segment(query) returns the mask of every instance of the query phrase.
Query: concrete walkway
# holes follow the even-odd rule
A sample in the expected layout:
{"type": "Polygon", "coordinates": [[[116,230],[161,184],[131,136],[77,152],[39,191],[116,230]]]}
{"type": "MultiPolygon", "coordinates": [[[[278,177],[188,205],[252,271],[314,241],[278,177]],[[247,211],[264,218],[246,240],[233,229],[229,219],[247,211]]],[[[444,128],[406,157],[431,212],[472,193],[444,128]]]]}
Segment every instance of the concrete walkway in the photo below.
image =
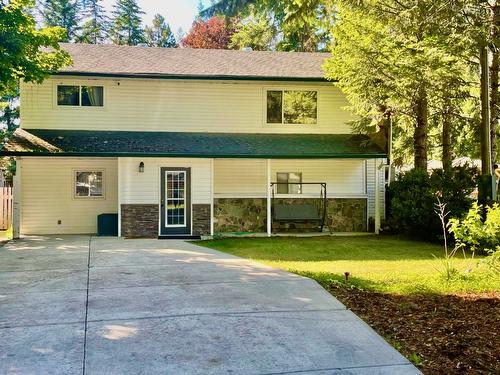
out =
{"type": "Polygon", "coordinates": [[[130,240],[84,236],[33,237],[11,242],[0,249],[0,374],[231,374],[235,375],[294,374],[419,374],[411,364],[365,324],[313,281],[301,277],[216,251],[180,241],[130,240]]]}

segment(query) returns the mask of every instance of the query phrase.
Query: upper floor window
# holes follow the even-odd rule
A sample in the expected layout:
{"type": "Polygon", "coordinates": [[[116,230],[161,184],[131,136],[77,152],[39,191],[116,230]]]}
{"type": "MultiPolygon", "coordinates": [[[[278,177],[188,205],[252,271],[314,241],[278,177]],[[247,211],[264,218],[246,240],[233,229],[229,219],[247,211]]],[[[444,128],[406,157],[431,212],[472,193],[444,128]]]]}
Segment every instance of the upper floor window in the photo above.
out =
{"type": "Polygon", "coordinates": [[[293,90],[269,90],[267,93],[267,124],[297,124],[304,125],[317,123],[317,91],[293,90]]]}
{"type": "Polygon", "coordinates": [[[104,94],[103,86],[94,86],[72,85],[57,85],[57,104],[60,106],[83,106],[87,107],[91,106],[102,107],[104,103],[103,92],[104,94]]]}

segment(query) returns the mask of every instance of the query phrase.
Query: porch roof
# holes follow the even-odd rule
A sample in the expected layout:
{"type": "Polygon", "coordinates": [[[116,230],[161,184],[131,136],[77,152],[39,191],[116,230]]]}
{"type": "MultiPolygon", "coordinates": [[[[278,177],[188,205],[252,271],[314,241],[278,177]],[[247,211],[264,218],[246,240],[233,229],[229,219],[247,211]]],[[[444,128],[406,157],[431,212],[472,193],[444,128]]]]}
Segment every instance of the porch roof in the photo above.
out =
{"type": "Polygon", "coordinates": [[[17,129],[11,138],[4,142],[0,155],[5,156],[78,156],[125,157],[129,156],[144,157],[187,157],[210,158],[298,158],[371,158],[386,157],[385,152],[365,135],[341,134],[261,134],[239,133],[159,132],[53,130],[37,129],[29,130],[17,129]]]}

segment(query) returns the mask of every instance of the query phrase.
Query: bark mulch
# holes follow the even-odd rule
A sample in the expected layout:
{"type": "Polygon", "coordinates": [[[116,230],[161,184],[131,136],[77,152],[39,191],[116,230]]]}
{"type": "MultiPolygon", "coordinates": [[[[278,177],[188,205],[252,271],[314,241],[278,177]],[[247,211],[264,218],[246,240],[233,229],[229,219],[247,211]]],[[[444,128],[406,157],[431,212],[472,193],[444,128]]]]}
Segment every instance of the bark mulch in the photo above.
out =
{"type": "Polygon", "coordinates": [[[500,374],[500,293],[493,293],[458,295],[415,295],[403,296],[370,292],[341,286],[330,286],[330,292],[350,309],[363,319],[397,349],[418,366],[424,374],[500,374]]]}

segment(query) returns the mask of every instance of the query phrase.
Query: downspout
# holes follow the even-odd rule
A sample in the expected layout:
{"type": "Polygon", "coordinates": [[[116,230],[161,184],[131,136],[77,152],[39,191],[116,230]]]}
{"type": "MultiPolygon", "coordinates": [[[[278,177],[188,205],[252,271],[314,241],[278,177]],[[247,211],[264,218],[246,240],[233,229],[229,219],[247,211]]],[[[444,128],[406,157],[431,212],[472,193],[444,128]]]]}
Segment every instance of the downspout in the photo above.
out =
{"type": "Polygon", "coordinates": [[[375,191],[375,215],[374,232],[378,235],[380,231],[381,222],[380,213],[380,199],[379,178],[379,174],[380,172],[377,159],[375,159],[374,168],[375,177],[374,175],[375,186],[374,193],[375,191]]]}
{"type": "Polygon", "coordinates": [[[210,235],[213,236],[214,234],[214,218],[215,220],[214,213],[214,159],[212,158],[210,162],[211,176],[211,190],[210,219],[210,235]]]}
{"type": "Polygon", "coordinates": [[[266,162],[267,172],[267,180],[266,178],[267,186],[267,236],[271,238],[272,224],[272,219],[271,214],[272,216],[271,207],[271,188],[272,190],[271,183],[271,160],[267,158],[266,162]]]}

